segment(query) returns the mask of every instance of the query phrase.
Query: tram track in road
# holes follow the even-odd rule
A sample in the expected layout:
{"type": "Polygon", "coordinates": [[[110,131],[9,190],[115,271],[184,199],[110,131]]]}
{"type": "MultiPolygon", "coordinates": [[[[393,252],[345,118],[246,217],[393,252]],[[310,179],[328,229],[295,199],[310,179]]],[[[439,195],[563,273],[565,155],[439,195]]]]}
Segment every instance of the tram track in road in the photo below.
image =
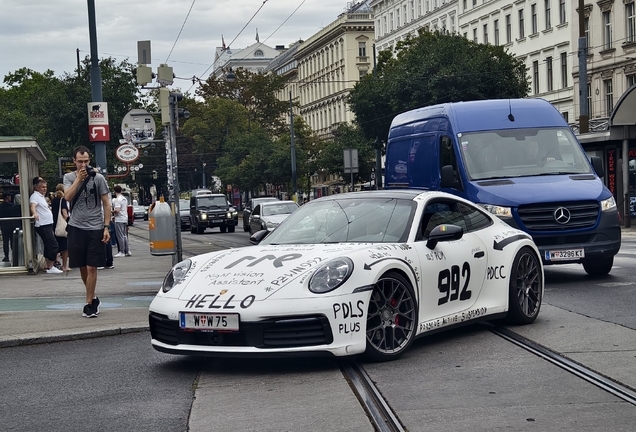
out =
{"type": "Polygon", "coordinates": [[[606,377],[559,354],[529,340],[503,327],[488,323],[483,321],[482,325],[493,333],[508,341],[553,364],[627,402],[636,405],[636,392],[606,377]]]}
{"type": "Polygon", "coordinates": [[[383,432],[404,432],[405,430],[394,413],[364,369],[354,361],[340,361],[340,368],[345,378],[356,395],[363,408],[367,413],[376,431],[383,432]]]}

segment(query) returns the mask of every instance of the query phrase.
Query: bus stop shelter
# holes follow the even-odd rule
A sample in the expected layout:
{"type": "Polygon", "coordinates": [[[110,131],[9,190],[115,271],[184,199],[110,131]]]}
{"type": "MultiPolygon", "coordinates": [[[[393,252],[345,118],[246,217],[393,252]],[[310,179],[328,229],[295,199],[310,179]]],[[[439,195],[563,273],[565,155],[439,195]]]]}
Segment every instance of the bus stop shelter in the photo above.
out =
{"type": "Polygon", "coordinates": [[[11,216],[0,218],[3,249],[0,249],[0,275],[7,273],[35,273],[40,270],[36,247],[34,221],[29,209],[29,199],[31,192],[31,179],[39,174],[39,168],[38,164],[47,159],[33,137],[0,137],[0,200],[6,207],[8,203],[13,203],[11,216]],[[7,241],[8,243],[9,255],[5,256],[7,241]]]}

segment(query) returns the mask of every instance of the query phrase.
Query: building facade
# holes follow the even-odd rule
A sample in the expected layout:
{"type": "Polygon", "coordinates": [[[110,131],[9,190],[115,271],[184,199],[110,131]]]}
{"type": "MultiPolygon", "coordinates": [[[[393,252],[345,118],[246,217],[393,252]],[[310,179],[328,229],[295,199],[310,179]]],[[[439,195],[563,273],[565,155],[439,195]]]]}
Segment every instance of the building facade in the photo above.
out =
{"type": "Polygon", "coordinates": [[[216,50],[213,70],[212,75],[220,79],[224,78],[231,67],[234,70],[241,68],[245,69],[253,73],[259,73],[263,72],[273,59],[285,51],[285,47],[279,44],[274,48],[259,42],[245,48],[236,50],[229,47],[217,47],[216,50]]]}

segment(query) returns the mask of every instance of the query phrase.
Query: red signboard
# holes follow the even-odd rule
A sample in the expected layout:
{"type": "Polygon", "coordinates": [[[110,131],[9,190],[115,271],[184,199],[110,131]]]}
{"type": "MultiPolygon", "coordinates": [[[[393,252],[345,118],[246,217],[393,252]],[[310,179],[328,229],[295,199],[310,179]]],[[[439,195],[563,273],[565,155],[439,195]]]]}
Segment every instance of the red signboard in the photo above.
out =
{"type": "Polygon", "coordinates": [[[610,148],[606,150],[607,166],[607,176],[608,182],[607,186],[611,193],[616,197],[616,148],[610,148]]]}
{"type": "Polygon", "coordinates": [[[89,125],[89,141],[93,142],[96,141],[110,141],[109,125],[89,125]]]}

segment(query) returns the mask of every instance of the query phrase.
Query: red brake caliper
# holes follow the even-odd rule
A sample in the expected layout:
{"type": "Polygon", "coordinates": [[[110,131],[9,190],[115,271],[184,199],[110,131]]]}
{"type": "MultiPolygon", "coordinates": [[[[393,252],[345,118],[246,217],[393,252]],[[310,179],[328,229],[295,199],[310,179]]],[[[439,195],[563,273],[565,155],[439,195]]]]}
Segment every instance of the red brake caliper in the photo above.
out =
{"type": "MultiPolygon", "coordinates": [[[[390,301],[391,306],[394,308],[396,307],[397,303],[397,302],[394,297],[390,301]]],[[[397,325],[399,325],[399,317],[400,316],[396,315],[394,320],[394,324],[397,325]]]]}

